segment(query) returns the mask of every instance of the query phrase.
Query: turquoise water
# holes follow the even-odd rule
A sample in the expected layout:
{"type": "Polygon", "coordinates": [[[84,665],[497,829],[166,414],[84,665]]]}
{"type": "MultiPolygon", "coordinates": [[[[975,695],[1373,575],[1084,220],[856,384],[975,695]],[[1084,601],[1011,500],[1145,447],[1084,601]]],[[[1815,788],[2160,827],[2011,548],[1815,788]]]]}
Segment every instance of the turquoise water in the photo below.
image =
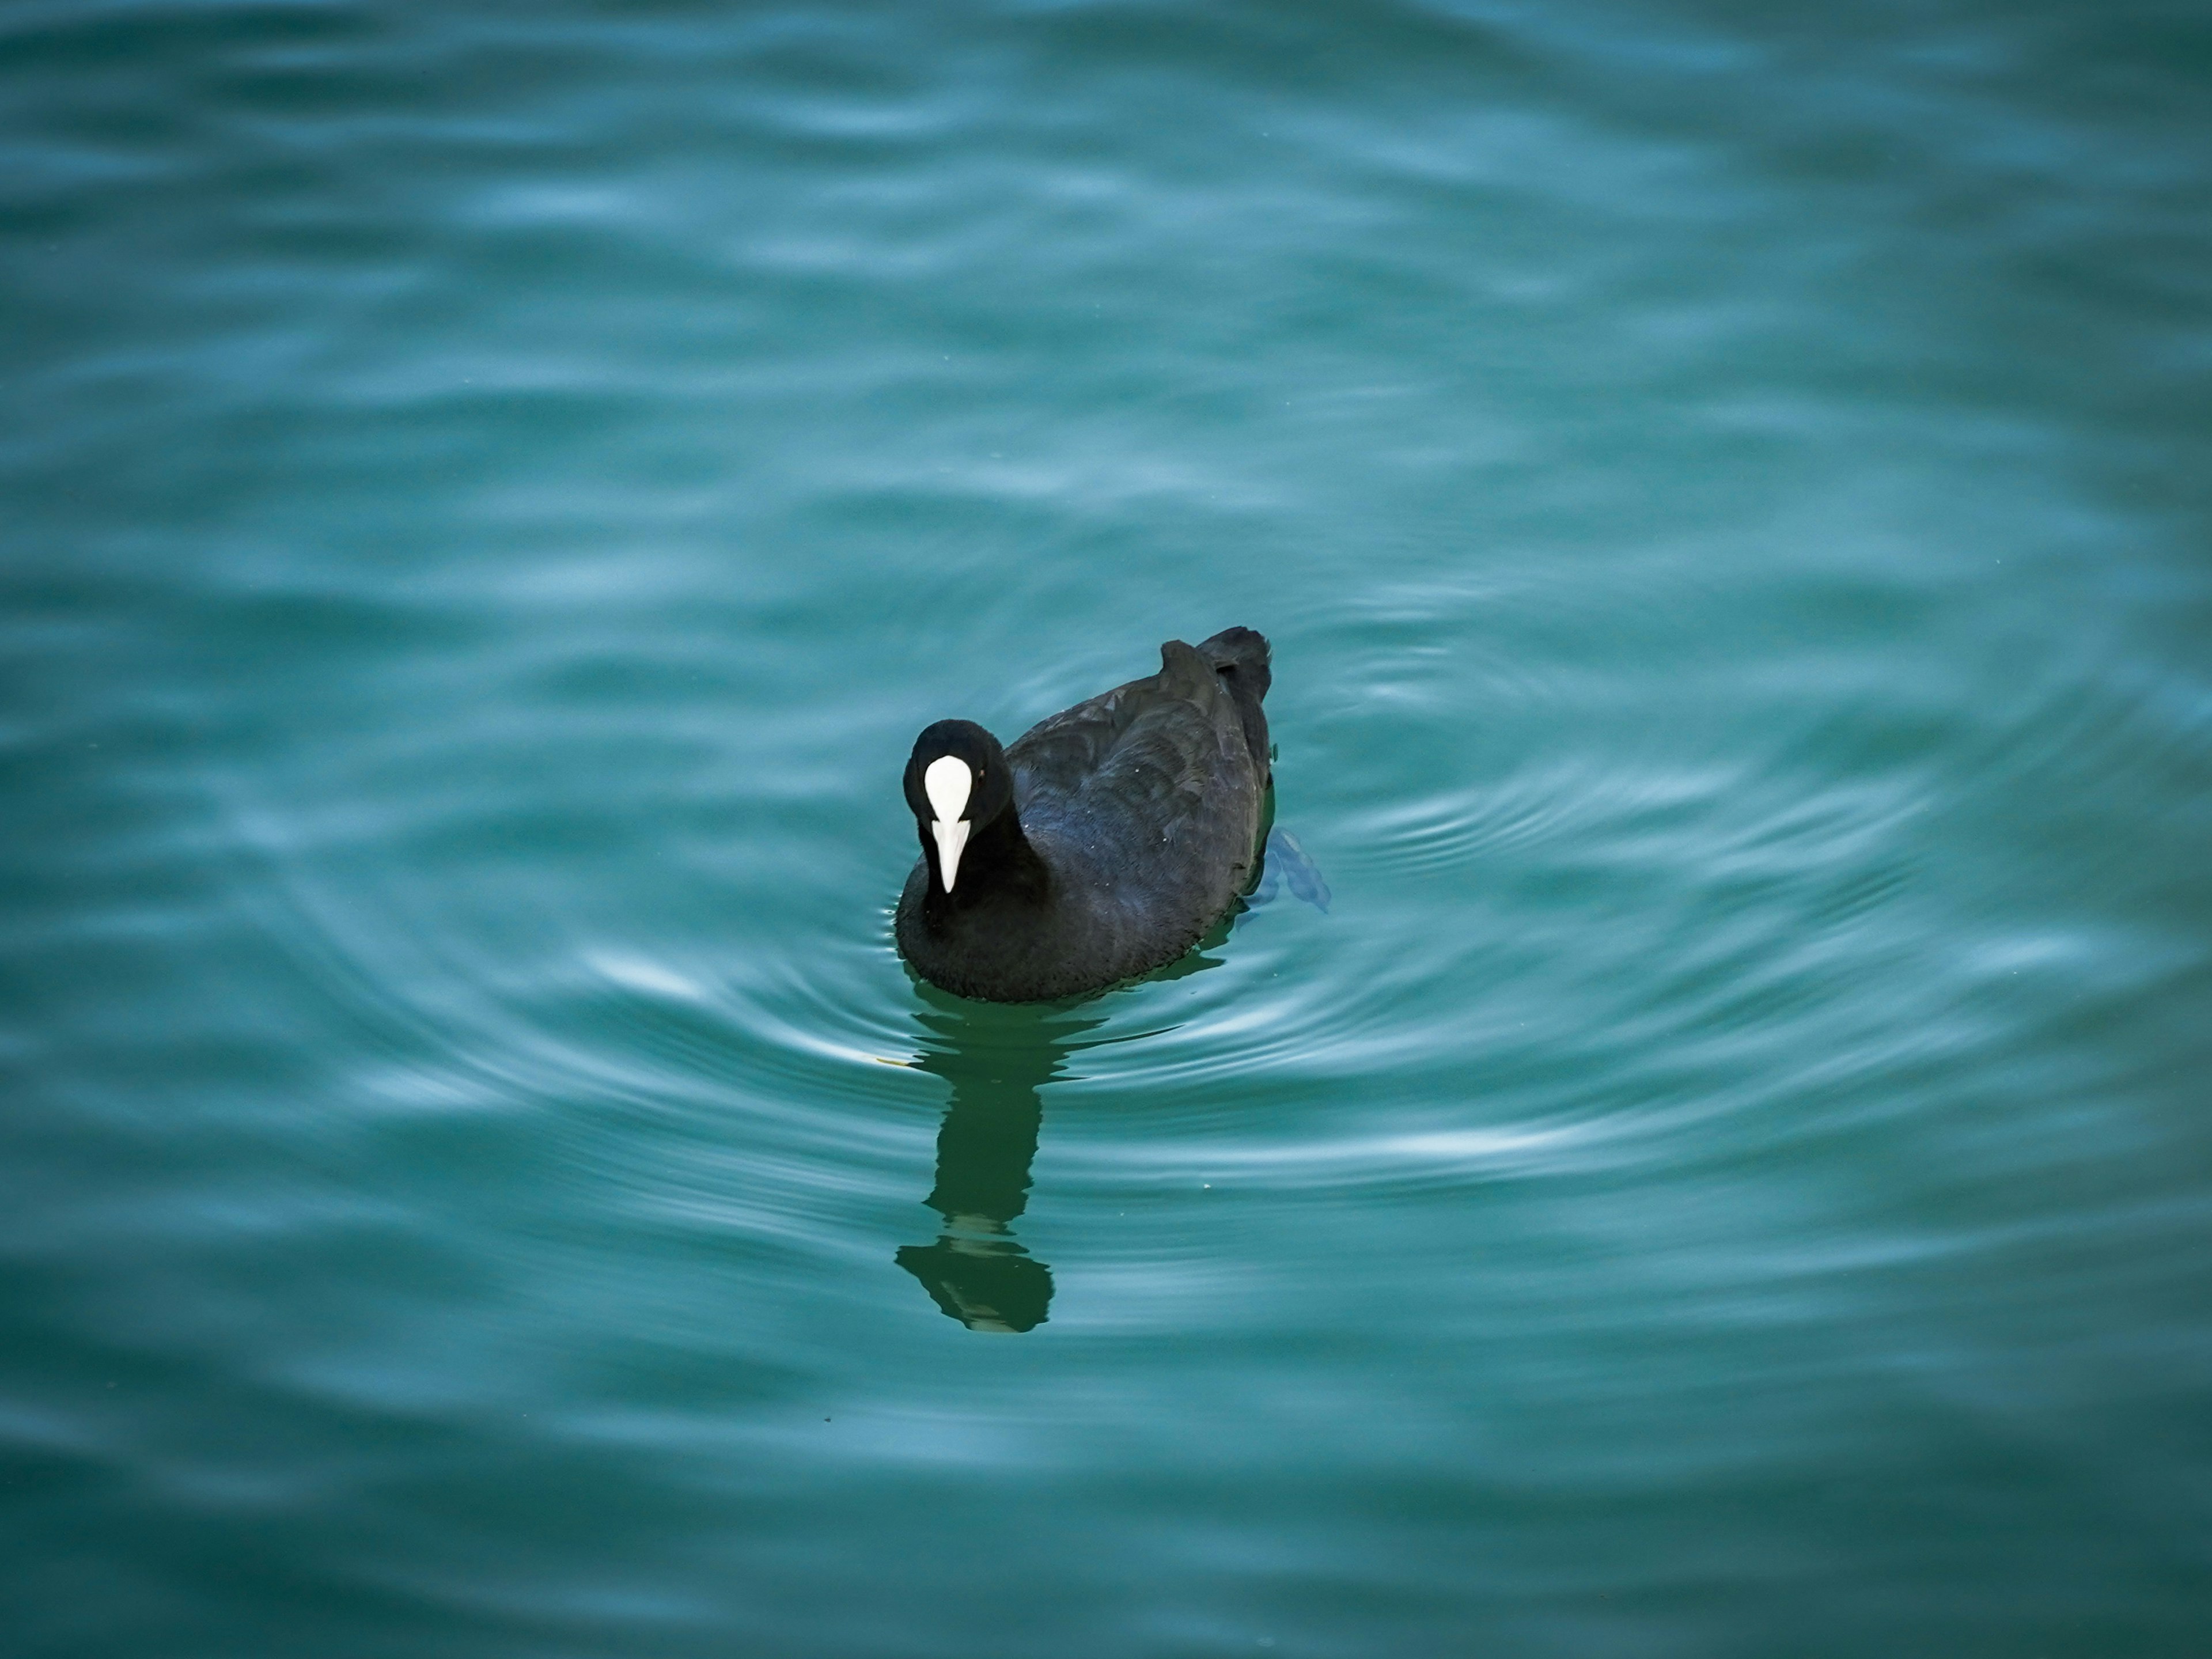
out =
{"type": "Polygon", "coordinates": [[[2212,24],[2185,7],[1421,3],[387,7],[19,0],[0,15],[0,1648],[20,1656],[2197,1656],[2212,1632],[2212,24]],[[1331,894],[1276,887],[1176,969],[1078,1006],[993,1009],[918,988],[890,948],[889,911],[916,847],[898,775],[922,724],[967,715],[1006,736],[1231,623],[1273,638],[1279,814],[1331,894]]]}

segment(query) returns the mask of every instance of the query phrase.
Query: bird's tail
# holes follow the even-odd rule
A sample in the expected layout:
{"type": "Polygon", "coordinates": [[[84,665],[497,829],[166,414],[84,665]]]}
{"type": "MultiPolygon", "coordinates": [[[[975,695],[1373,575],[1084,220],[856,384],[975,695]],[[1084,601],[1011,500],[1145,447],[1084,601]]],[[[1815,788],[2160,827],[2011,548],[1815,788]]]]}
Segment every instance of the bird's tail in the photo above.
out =
{"type": "Polygon", "coordinates": [[[1261,704],[1271,684],[1270,648],[1266,637],[1250,628],[1231,627],[1200,643],[1194,650],[1215,667],[1236,702],[1255,773],[1264,786],[1272,775],[1271,747],[1266,716],[1261,704]]]}
{"type": "Polygon", "coordinates": [[[1240,626],[1226,629],[1198,645],[1195,649],[1255,704],[1264,698],[1271,683],[1270,649],[1267,638],[1253,629],[1240,626]]]}

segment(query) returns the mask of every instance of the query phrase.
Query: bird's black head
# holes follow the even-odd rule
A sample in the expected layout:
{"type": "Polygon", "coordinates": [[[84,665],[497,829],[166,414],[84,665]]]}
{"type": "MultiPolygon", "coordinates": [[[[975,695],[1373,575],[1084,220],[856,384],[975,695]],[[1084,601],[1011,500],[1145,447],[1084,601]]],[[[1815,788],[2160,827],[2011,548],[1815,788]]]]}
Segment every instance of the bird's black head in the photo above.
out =
{"type": "Polygon", "coordinates": [[[955,889],[961,855],[973,833],[990,823],[1012,805],[1012,777],[1000,743],[988,731],[969,720],[942,720],[928,727],[918,738],[904,775],[904,794],[915,817],[936,885],[947,893],[955,889]]]}

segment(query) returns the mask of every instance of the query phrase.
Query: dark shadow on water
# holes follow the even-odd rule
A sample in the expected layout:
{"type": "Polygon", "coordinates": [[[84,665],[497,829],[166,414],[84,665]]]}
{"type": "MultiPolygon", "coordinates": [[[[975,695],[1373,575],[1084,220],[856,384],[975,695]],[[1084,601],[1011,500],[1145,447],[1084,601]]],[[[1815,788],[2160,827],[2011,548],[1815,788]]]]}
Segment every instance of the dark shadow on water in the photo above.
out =
{"type": "Polygon", "coordinates": [[[1334,894],[1310,856],[1291,832],[1275,824],[1276,792],[1271,781],[1264,799],[1258,851],[1237,914],[1262,907],[1273,902],[1285,884],[1293,896],[1327,914],[1334,894]]]}
{"type": "Polygon", "coordinates": [[[1281,886],[1286,885],[1291,896],[1326,915],[1334,895],[1306,850],[1290,830],[1276,828],[1270,832],[1253,887],[1247,894],[1247,903],[1255,908],[1273,902],[1281,886]]]}

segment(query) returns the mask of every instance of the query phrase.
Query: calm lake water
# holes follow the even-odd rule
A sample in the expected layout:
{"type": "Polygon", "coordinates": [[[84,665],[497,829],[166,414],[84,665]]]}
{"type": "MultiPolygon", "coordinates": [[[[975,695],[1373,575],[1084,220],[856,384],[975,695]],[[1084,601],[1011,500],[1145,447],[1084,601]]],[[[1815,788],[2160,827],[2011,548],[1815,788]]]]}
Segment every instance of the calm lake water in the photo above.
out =
{"type": "Polygon", "coordinates": [[[2181,5],[1413,0],[745,6],[15,1],[0,14],[0,1645],[10,1657],[1078,1659],[1231,1655],[2140,1657],[2212,1650],[2212,14],[2181,5]],[[919,988],[890,947],[890,908],[917,848],[899,772],[921,725],[967,715],[1005,736],[1231,623],[1273,638],[1279,817],[1328,890],[1282,879],[1192,959],[1079,1006],[992,1008],[919,988]]]}

